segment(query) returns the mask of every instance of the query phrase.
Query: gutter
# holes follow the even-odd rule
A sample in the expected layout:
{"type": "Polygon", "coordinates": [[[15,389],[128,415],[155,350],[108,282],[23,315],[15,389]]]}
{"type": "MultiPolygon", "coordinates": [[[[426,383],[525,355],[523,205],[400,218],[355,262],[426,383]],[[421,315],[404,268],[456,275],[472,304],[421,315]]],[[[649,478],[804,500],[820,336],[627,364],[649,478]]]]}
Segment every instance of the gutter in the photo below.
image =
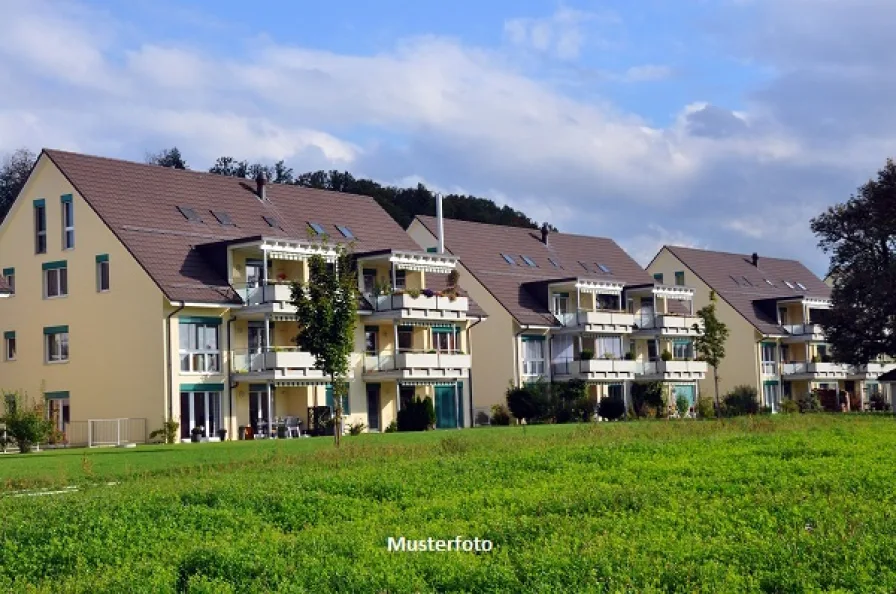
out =
{"type": "MultiPolygon", "coordinates": [[[[473,375],[472,368],[468,378],[469,390],[469,407],[471,422],[470,428],[475,426],[475,420],[473,404],[473,375]]],[[[472,362],[472,349],[471,332],[472,328],[483,321],[483,317],[479,317],[475,322],[467,327],[467,338],[468,348],[471,352],[471,364],[472,362]]]]}
{"type": "Polygon", "coordinates": [[[173,410],[173,386],[172,351],[170,325],[171,318],[176,314],[183,310],[186,306],[185,302],[181,301],[179,307],[166,316],[165,338],[166,348],[166,389],[168,397],[167,400],[167,420],[172,420],[173,410]]]}

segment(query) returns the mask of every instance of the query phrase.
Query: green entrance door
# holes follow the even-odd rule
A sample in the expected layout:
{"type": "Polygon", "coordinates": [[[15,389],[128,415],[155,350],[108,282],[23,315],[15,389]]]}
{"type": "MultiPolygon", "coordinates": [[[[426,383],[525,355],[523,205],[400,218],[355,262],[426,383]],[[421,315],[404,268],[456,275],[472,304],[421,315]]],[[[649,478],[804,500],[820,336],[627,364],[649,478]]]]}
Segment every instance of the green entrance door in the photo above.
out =
{"type": "Polygon", "coordinates": [[[454,386],[435,386],[436,428],[457,428],[457,415],[456,394],[454,386]]]}

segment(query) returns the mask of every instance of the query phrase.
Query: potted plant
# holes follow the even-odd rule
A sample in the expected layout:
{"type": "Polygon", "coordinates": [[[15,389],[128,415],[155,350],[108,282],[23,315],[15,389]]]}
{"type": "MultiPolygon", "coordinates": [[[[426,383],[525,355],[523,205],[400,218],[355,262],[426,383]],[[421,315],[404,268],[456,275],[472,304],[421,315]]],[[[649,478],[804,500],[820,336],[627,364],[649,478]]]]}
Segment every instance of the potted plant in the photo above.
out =
{"type": "Polygon", "coordinates": [[[629,351],[627,353],[626,351],[624,358],[628,361],[634,361],[635,359],[635,355],[633,352],[629,351]]]}
{"type": "Polygon", "coordinates": [[[422,294],[426,297],[432,297],[436,294],[433,290],[426,288],[422,290],[422,294]]]}
{"type": "Polygon", "coordinates": [[[278,424],[277,429],[277,437],[280,439],[286,439],[287,437],[287,429],[286,425],[281,423],[282,424],[278,424]]]}
{"type": "Polygon", "coordinates": [[[411,297],[413,299],[414,299],[418,298],[421,294],[421,293],[420,289],[412,288],[408,289],[406,289],[405,293],[411,297]]]}
{"type": "Polygon", "coordinates": [[[281,282],[285,282],[287,278],[285,272],[280,271],[277,275],[277,280],[281,282]]]}
{"type": "Polygon", "coordinates": [[[219,428],[217,431],[217,435],[220,440],[222,442],[226,440],[227,429],[223,428],[219,428]]]}
{"type": "Polygon", "coordinates": [[[667,350],[664,350],[661,354],[661,360],[665,362],[671,361],[673,358],[673,356],[671,352],[667,350]]]}
{"type": "Polygon", "coordinates": [[[813,363],[819,363],[820,361],[820,357],[817,355],[813,355],[811,361],[813,363]]]}
{"type": "Polygon", "coordinates": [[[204,436],[205,430],[203,426],[195,426],[191,431],[191,442],[196,443],[200,442],[202,437],[204,436]]]}
{"type": "Polygon", "coordinates": [[[608,360],[615,360],[616,358],[615,354],[611,353],[612,352],[608,352],[603,354],[602,358],[608,360]]]}
{"type": "Polygon", "coordinates": [[[594,352],[589,349],[582,349],[579,354],[579,360],[584,361],[592,360],[594,356],[594,352]]]}

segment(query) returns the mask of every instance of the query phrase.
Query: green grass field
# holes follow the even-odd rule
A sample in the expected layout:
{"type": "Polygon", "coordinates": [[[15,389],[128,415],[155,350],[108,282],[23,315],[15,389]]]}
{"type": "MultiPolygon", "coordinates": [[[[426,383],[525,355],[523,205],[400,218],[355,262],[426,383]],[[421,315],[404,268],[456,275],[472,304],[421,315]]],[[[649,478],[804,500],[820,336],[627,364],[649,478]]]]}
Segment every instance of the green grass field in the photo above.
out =
{"type": "Polygon", "coordinates": [[[894,507],[896,420],[885,416],[797,415],[713,422],[666,421],[568,426],[517,427],[350,437],[338,453],[326,439],[139,447],[135,450],[70,450],[0,458],[0,592],[409,592],[454,591],[546,592],[691,591],[722,592],[894,591],[896,587],[896,511],[894,507]],[[389,537],[486,538],[495,544],[492,552],[388,552],[389,537]],[[74,486],[80,491],[48,496],[13,496],[20,489],[74,486]]]}

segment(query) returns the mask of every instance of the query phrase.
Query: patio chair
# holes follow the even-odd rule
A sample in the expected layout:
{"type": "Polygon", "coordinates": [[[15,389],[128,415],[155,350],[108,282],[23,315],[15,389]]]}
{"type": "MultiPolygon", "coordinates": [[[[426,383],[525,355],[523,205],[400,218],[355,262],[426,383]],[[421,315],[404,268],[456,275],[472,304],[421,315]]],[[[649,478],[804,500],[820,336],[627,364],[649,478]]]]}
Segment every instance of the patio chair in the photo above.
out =
{"type": "Polygon", "coordinates": [[[301,437],[301,420],[297,417],[290,416],[285,418],[285,423],[287,431],[287,436],[291,438],[294,437],[301,437]]]}

